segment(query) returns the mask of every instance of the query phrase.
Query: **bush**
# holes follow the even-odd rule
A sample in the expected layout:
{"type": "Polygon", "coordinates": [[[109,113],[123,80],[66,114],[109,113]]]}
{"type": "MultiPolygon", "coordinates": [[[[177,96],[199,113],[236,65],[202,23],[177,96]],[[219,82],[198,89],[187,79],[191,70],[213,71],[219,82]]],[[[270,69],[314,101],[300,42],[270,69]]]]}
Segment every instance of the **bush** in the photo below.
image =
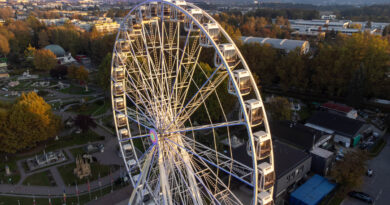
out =
{"type": "Polygon", "coordinates": [[[39,90],[37,94],[42,97],[46,96],[46,95],[50,93],[48,91],[40,90],[39,90]]]}
{"type": "Polygon", "coordinates": [[[370,156],[374,157],[378,155],[382,150],[386,144],[386,140],[385,140],[382,138],[378,140],[369,150],[370,156]]]}

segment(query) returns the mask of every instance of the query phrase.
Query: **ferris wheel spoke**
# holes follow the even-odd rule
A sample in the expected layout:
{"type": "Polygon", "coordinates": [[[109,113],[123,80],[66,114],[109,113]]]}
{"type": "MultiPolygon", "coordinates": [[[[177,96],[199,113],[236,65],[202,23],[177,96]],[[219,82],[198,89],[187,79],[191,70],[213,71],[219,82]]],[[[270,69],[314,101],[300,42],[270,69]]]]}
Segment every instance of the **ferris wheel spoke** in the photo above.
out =
{"type": "Polygon", "coordinates": [[[130,167],[129,168],[129,175],[131,175],[131,173],[134,169],[138,167],[139,168],[141,169],[142,166],[141,165],[144,161],[145,159],[144,158],[150,154],[150,152],[155,146],[154,144],[152,145],[151,146],[147,148],[147,150],[143,153],[142,154],[138,159],[137,164],[135,164],[130,167]]]}
{"type": "Polygon", "coordinates": [[[179,112],[175,117],[172,122],[167,128],[168,130],[170,126],[171,126],[173,122],[177,121],[182,125],[202,104],[215,90],[227,77],[228,75],[225,71],[220,71],[221,67],[218,67],[208,78],[198,90],[190,99],[185,106],[181,108],[179,112]]]}
{"type": "Polygon", "coordinates": [[[143,192],[138,190],[143,190],[145,182],[145,180],[148,175],[152,162],[152,160],[155,152],[154,150],[148,154],[145,161],[145,162],[142,167],[140,175],[137,180],[137,181],[130,198],[129,200],[129,204],[135,204],[139,203],[137,201],[136,195],[138,195],[138,200],[142,200],[143,198],[143,192]]]}
{"type": "MultiPolygon", "coordinates": [[[[137,66],[139,70],[139,77],[141,77],[144,84],[140,86],[145,86],[145,94],[150,102],[152,102],[153,98],[153,97],[150,96],[156,96],[156,94],[155,87],[149,83],[150,81],[145,76],[143,67],[143,63],[141,66],[134,49],[133,45],[134,44],[130,43],[131,53],[133,59],[137,66]],[[146,92],[146,91],[150,91],[148,92],[146,92]],[[150,94],[148,93],[151,92],[150,94]]],[[[145,108],[148,108],[153,111],[154,115],[158,113],[158,111],[157,107],[153,106],[149,107],[147,106],[149,105],[145,104],[145,108]]],[[[130,37],[128,35],[128,37],[130,41],[130,37]]]]}
{"type": "MultiPolygon", "coordinates": [[[[141,101],[141,102],[146,109],[147,106],[142,99],[143,98],[145,97],[140,91],[138,87],[133,80],[130,75],[128,70],[126,69],[125,69],[127,74],[129,78],[127,78],[127,82],[130,82],[132,86],[138,95],[135,96],[136,99],[137,97],[142,100],[141,101]]],[[[125,89],[125,92],[127,96],[136,107],[137,107],[141,110],[138,104],[129,96],[127,91],[125,89]]],[[[121,62],[123,63],[121,64],[125,64],[126,63],[122,61],[124,60],[119,56],[121,55],[116,54],[121,62]]],[[[150,112],[149,110],[146,110],[146,112],[150,112]]],[[[150,115],[151,116],[152,116],[151,113],[149,113],[150,115]]],[[[143,114],[146,116],[144,112],[143,114]]],[[[115,81],[114,78],[113,80],[115,81]]],[[[132,91],[131,93],[133,93],[132,91]]]]}
{"type": "Polygon", "coordinates": [[[141,138],[150,137],[150,134],[146,134],[142,135],[138,135],[126,138],[121,139],[120,142],[127,142],[127,141],[141,138]]]}
{"type": "MultiPolygon", "coordinates": [[[[179,83],[179,85],[186,85],[184,86],[177,90],[177,94],[175,100],[173,101],[178,102],[184,102],[186,98],[189,91],[190,86],[190,82],[193,82],[193,77],[197,66],[199,66],[198,62],[199,60],[200,54],[201,56],[202,47],[198,46],[198,47],[194,53],[194,55],[192,55],[188,56],[188,59],[194,59],[192,67],[191,64],[186,65],[185,67],[191,67],[191,69],[184,69],[185,71],[179,83]]],[[[182,109],[184,104],[182,103],[180,103],[180,104],[176,109],[180,110],[181,109],[182,109]]],[[[177,113],[177,112],[178,111],[174,112],[177,113]]]]}
{"type": "Polygon", "coordinates": [[[210,185],[208,186],[212,186],[215,191],[214,192],[214,197],[220,202],[225,202],[222,204],[234,204],[243,205],[237,197],[221,179],[219,179],[218,174],[213,171],[211,167],[204,161],[198,158],[194,158],[195,163],[196,162],[200,164],[196,167],[198,170],[198,172],[194,174],[200,177],[205,179],[203,180],[210,185]]]}
{"type": "MultiPolygon", "coordinates": [[[[214,150],[197,142],[195,142],[196,146],[197,149],[193,151],[192,149],[178,144],[169,139],[166,140],[176,145],[188,153],[204,161],[218,169],[219,169],[228,174],[232,176],[238,180],[252,187],[253,187],[253,184],[246,179],[246,178],[251,176],[253,169],[245,165],[219,153],[218,153],[214,150]],[[222,163],[217,164],[213,162],[217,155],[221,159],[222,163]],[[230,172],[229,169],[231,161],[231,160],[235,161],[234,162],[234,167],[230,172]],[[198,148],[201,147],[201,150],[198,148]]],[[[181,137],[186,140],[192,141],[193,140],[187,137],[183,136],[181,137]]]]}
{"type": "MultiPolygon", "coordinates": [[[[175,189],[179,189],[180,192],[185,192],[187,196],[189,194],[191,197],[194,203],[192,204],[201,204],[199,203],[195,203],[196,201],[194,195],[195,194],[189,193],[188,194],[189,190],[188,188],[190,187],[188,183],[187,182],[188,178],[187,178],[183,175],[182,170],[181,172],[182,167],[180,167],[181,163],[178,163],[178,162],[174,160],[173,156],[168,159],[170,159],[170,163],[174,165],[177,168],[171,172],[176,174],[177,172],[175,172],[177,169],[178,173],[182,183],[183,181],[184,185],[185,185],[184,187],[183,184],[180,184],[179,186],[179,182],[175,189]]],[[[180,194],[181,200],[184,204],[187,200],[185,200],[182,198],[182,194],[181,196],[180,194]]],[[[174,148],[170,146],[172,150],[174,148]]]]}
{"type": "MultiPolygon", "coordinates": [[[[189,174],[190,174],[196,178],[206,191],[206,192],[211,199],[213,200],[214,204],[220,204],[218,200],[215,198],[213,194],[210,190],[208,186],[206,186],[202,179],[191,169],[192,165],[186,163],[186,161],[182,158],[181,154],[179,154],[168,142],[168,144],[179,158],[182,160],[184,165],[189,169],[186,170],[192,170],[189,174]]],[[[179,145],[168,139],[168,141],[174,144],[174,145],[181,146],[179,145]]],[[[200,194],[198,193],[192,193],[195,194],[200,194]]]]}
{"type": "Polygon", "coordinates": [[[245,125],[245,123],[243,120],[239,120],[237,121],[232,121],[228,122],[216,123],[205,125],[196,126],[190,127],[186,127],[182,129],[174,130],[176,131],[165,133],[168,134],[179,133],[192,131],[196,131],[212,129],[220,128],[225,127],[229,127],[245,125]]]}

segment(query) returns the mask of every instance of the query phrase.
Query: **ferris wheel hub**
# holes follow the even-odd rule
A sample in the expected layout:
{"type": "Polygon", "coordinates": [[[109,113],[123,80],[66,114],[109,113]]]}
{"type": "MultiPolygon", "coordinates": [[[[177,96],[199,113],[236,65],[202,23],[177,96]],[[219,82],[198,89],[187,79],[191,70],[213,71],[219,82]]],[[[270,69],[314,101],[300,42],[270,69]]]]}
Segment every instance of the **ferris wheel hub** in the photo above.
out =
{"type": "Polygon", "coordinates": [[[150,139],[153,144],[156,144],[158,141],[158,135],[155,129],[150,129],[150,133],[149,131],[150,135],[150,139]]]}

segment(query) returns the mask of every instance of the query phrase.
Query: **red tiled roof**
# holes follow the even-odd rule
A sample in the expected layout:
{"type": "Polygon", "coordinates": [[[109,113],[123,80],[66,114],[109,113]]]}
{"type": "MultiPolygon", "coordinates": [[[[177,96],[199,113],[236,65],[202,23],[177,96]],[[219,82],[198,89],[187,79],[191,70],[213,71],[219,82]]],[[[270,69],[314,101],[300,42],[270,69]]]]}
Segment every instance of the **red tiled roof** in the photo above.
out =
{"type": "Polygon", "coordinates": [[[354,108],[349,107],[345,105],[338,104],[329,102],[323,104],[320,106],[328,109],[335,110],[341,112],[347,113],[351,111],[354,108]]]}

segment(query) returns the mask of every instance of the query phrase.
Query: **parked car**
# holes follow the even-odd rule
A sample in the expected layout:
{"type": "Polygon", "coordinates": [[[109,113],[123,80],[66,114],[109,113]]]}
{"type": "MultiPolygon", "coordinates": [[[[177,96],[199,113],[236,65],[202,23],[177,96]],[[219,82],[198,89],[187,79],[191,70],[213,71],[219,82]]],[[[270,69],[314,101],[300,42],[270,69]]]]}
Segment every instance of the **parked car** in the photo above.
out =
{"type": "Polygon", "coordinates": [[[99,152],[103,153],[104,151],[104,145],[99,143],[94,143],[96,144],[90,144],[84,147],[84,151],[87,153],[91,153],[90,154],[94,153],[99,152]]]}
{"type": "Polygon", "coordinates": [[[370,195],[367,194],[362,192],[352,191],[348,193],[349,196],[365,202],[371,204],[372,204],[374,200],[373,199],[370,195]]]}
{"type": "Polygon", "coordinates": [[[367,169],[366,175],[370,177],[373,175],[373,170],[371,169],[367,169]]]}

